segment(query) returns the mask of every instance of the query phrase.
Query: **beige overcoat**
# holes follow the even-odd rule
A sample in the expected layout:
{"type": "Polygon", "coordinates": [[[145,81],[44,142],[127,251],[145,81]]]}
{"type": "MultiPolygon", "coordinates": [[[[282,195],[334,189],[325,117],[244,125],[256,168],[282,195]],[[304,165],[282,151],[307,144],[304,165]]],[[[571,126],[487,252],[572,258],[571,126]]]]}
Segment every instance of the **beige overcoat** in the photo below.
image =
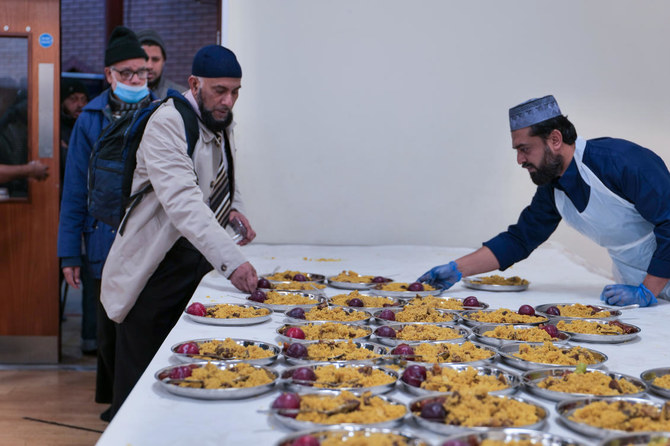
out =
{"type": "MultiPolygon", "coordinates": [[[[117,233],[103,270],[102,278],[101,301],[110,319],[118,323],[122,322],[135,303],[141,291],[172,245],[182,236],[189,240],[222,275],[229,277],[235,269],[247,260],[225,229],[219,225],[207,203],[219,159],[225,160],[222,135],[213,133],[199,120],[200,135],[192,157],[188,157],[184,121],[170,99],[155,111],[148,123],[137,153],[137,164],[132,183],[132,192],[139,190],[150,182],[153,187],[127,217],[123,234],[117,233]]],[[[237,184],[232,208],[244,213],[237,184]]],[[[236,151],[233,132],[234,123],[227,130],[234,158],[236,151]]],[[[185,95],[194,108],[198,110],[195,100],[189,90],[185,95]]]]}

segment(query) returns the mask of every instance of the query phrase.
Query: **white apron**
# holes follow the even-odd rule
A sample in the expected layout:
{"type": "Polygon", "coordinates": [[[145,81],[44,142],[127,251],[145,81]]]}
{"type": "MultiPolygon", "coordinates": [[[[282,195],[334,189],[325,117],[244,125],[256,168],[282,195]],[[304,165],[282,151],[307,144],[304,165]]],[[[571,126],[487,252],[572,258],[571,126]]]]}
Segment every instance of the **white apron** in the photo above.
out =
{"type": "MultiPolygon", "coordinates": [[[[578,137],[576,143],[574,160],[581,177],[590,187],[590,195],[586,208],[580,213],[562,190],[555,189],[554,195],[558,211],[566,223],[601,246],[606,247],[613,262],[613,273],[616,282],[638,286],[647,274],[647,269],[657,245],[654,233],[654,225],[642,217],[632,204],[610,191],[590,169],[582,162],[586,141],[578,137]]],[[[669,298],[670,284],[663,289],[658,297],[669,298]]]]}

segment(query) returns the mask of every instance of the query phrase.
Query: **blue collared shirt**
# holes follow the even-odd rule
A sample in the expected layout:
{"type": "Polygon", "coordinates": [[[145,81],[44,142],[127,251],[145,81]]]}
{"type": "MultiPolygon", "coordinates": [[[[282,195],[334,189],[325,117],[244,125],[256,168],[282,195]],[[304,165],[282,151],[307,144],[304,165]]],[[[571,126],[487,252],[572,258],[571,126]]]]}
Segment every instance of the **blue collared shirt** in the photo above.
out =
{"type": "MultiPolygon", "coordinates": [[[[662,159],[650,150],[625,140],[610,138],[600,138],[587,141],[582,162],[595,173],[605,186],[615,194],[633,204],[642,217],[653,224],[657,247],[647,269],[648,273],[659,277],[670,278],[670,174],[662,159]]],[[[492,250],[499,262],[502,270],[527,257],[556,230],[561,218],[555,203],[554,190],[558,188],[564,192],[580,213],[587,207],[590,194],[590,187],[582,178],[573,159],[563,175],[549,184],[538,187],[530,205],[523,210],[517,223],[508,227],[507,231],[482,244],[492,250]]]]}

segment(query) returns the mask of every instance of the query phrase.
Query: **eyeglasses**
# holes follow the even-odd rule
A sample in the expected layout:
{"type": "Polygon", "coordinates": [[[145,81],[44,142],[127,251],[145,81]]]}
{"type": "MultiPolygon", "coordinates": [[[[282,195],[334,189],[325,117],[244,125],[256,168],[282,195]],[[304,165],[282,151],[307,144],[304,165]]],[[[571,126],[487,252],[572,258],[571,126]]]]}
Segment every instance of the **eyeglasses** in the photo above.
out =
{"type": "Polygon", "coordinates": [[[137,75],[138,79],[143,80],[147,79],[149,72],[149,70],[145,68],[142,68],[136,71],[130,70],[131,69],[118,70],[111,66],[111,70],[119,73],[120,77],[122,81],[127,81],[131,80],[134,75],[137,75]]]}

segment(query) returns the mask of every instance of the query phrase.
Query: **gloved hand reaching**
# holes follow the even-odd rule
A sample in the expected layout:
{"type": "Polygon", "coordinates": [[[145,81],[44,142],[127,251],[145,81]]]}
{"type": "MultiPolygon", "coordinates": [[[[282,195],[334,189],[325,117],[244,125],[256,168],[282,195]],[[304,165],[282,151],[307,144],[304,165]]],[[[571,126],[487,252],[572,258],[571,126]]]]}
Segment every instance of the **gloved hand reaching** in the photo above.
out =
{"type": "Polygon", "coordinates": [[[457,266],[456,262],[452,261],[447,264],[434,267],[417,279],[418,282],[424,282],[434,287],[439,288],[448,289],[461,279],[462,275],[457,266]]]}
{"type": "Polygon", "coordinates": [[[600,297],[601,301],[605,301],[607,304],[621,306],[625,305],[638,304],[642,307],[645,307],[657,303],[657,299],[649,289],[642,284],[637,286],[618,284],[605,286],[600,297]]]}

